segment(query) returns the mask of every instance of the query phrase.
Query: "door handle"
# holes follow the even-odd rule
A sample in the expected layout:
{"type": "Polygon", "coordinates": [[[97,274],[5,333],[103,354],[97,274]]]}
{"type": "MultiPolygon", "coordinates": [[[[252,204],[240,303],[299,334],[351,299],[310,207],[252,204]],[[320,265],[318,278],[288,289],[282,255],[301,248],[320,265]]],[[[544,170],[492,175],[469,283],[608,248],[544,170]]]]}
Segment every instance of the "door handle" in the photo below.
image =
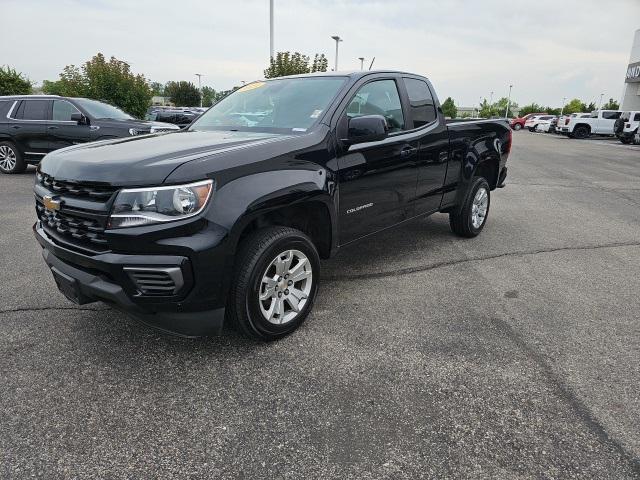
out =
{"type": "Polygon", "coordinates": [[[56,126],[48,126],[49,131],[50,130],[54,130],[59,128],[56,126]]]}
{"type": "Polygon", "coordinates": [[[17,125],[13,125],[12,128],[15,129],[20,129],[21,127],[17,125]]]}
{"type": "Polygon", "coordinates": [[[412,156],[416,154],[417,152],[417,148],[415,147],[406,147],[401,150],[400,155],[403,158],[407,158],[412,156]]]}

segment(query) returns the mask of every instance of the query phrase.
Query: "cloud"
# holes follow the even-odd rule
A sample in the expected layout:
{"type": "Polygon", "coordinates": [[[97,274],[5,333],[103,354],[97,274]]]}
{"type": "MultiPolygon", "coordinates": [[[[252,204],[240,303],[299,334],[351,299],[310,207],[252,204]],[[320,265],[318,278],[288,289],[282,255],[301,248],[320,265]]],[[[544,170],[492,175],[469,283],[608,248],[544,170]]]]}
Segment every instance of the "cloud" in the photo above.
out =
{"type": "MultiPolygon", "coordinates": [[[[564,96],[588,101],[604,93],[606,97],[620,97],[634,29],[640,27],[640,1],[621,0],[614,3],[595,0],[539,0],[535,2],[515,2],[502,0],[396,1],[276,0],[276,50],[297,50],[306,54],[325,53],[333,65],[334,43],[329,36],[338,34],[345,39],[340,45],[340,69],[359,69],[358,57],[365,56],[367,65],[375,55],[375,68],[392,68],[424,74],[433,81],[441,97],[452,96],[459,105],[473,105],[493,91],[495,99],[507,95],[509,83],[514,85],[513,96],[521,105],[532,101],[557,106],[564,96]]],[[[221,90],[261,77],[269,56],[268,0],[238,0],[234,1],[186,0],[175,2],[102,0],[89,2],[76,0],[0,0],[2,10],[13,21],[4,23],[3,39],[19,37],[20,41],[0,43],[0,63],[9,64],[35,80],[54,79],[66,64],[81,64],[99,51],[128,61],[134,70],[155,81],[195,80],[194,73],[204,73],[203,82],[221,90]]]]}

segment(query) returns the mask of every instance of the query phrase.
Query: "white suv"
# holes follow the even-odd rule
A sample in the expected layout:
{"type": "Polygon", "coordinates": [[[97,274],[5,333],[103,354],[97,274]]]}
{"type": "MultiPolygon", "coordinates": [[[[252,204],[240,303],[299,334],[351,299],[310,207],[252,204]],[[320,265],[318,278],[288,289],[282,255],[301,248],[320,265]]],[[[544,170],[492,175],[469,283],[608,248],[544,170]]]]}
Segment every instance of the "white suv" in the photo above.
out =
{"type": "Polygon", "coordinates": [[[614,135],[614,126],[615,122],[621,115],[622,111],[606,110],[597,110],[592,112],[590,116],[585,118],[571,118],[567,127],[567,133],[570,138],[574,138],[581,139],[586,138],[592,135],[614,135]]]}
{"type": "Polygon", "coordinates": [[[615,121],[614,131],[617,138],[624,144],[636,143],[640,143],[640,138],[637,137],[640,132],[640,111],[631,111],[629,112],[623,112],[619,119],[615,121]]]}
{"type": "Polygon", "coordinates": [[[527,128],[532,132],[536,130],[536,128],[540,122],[541,121],[549,121],[556,117],[552,115],[537,115],[527,119],[525,123],[525,128],[527,128]]]}

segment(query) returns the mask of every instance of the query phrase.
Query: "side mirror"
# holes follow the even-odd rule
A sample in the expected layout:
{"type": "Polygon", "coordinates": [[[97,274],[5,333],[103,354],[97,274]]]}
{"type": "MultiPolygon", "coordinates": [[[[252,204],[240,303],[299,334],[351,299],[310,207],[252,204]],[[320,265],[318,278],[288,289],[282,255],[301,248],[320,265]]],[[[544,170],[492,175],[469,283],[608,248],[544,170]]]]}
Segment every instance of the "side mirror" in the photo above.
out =
{"type": "Polygon", "coordinates": [[[78,125],[84,125],[88,124],[88,120],[86,116],[81,113],[75,113],[71,114],[71,121],[76,121],[78,125]]]}
{"type": "Polygon", "coordinates": [[[343,140],[347,145],[384,140],[387,137],[389,128],[386,119],[380,115],[366,115],[348,119],[348,138],[343,140]]]}

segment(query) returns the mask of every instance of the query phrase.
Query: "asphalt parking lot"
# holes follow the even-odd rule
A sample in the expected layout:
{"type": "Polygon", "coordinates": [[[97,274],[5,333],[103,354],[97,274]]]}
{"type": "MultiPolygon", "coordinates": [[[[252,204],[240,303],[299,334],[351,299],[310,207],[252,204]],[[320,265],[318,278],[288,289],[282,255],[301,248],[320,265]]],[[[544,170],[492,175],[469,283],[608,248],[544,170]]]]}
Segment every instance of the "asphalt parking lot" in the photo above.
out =
{"type": "Polygon", "coordinates": [[[34,219],[32,194],[33,170],[19,176],[0,176],[0,478],[88,478],[573,478],[640,479],[640,147],[613,146],[607,140],[581,141],[515,131],[507,188],[494,192],[488,224],[480,237],[468,240],[451,235],[446,215],[437,215],[385,233],[344,251],[323,265],[323,282],[314,312],[299,332],[270,345],[246,340],[230,330],[218,338],[188,340],[157,333],[98,303],[75,308],[58,293],[30,230],[34,219]]]}

